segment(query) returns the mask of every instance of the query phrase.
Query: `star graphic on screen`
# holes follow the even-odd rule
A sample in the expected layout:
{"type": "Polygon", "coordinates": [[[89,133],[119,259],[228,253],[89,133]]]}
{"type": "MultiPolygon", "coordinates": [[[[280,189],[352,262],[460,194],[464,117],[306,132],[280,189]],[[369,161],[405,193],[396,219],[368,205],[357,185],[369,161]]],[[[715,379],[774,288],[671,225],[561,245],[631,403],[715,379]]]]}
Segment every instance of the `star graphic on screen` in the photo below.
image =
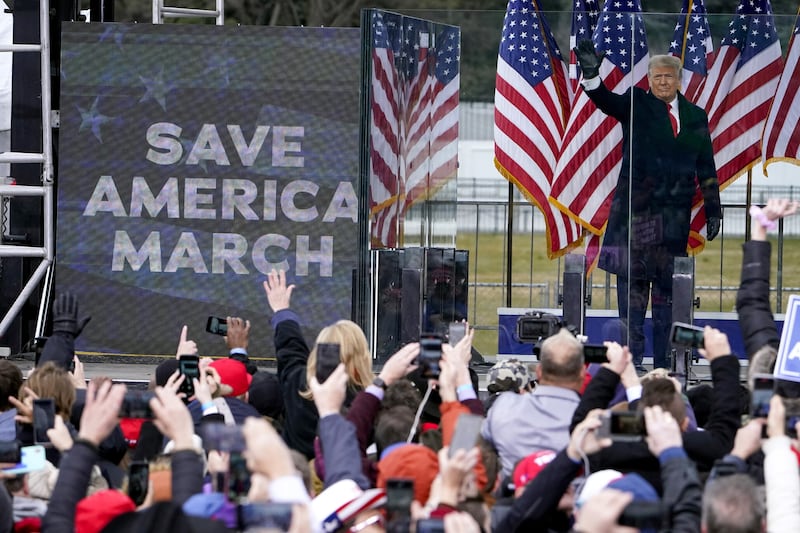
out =
{"type": "Polygon", "coordinates": [[[102,143],[102,138],[100,129],[102,125],[113,120],[114,118],[102,114],[98,110],[99,97],[97,97],[90,108],[86,109],[76,106],[78,109],[81,116],[81,123],[79,128],[79,132],[90,128],[95,137],[102,143]]]}
{"type": "Polygon", "coordinates": [[[146,90],[139,103],[143,103],[150,99],[154,100],[159,103],[162,109],[166,112],[166,97],[169,92],[176,88],[176,85],[168,80],[164,80],[163,65],[156,76],[151,78],[140,76],[139,77],[146,90]]]}
{"type": "Polygon", "coordinates": [[[225,55],[219,54],[212,54],[207,60],[207,65],[204,71],[204,74],[217,73],[223,81],[223,86],[228,86],[230,82],[230,75],[229,71],[230,67],[236,63],[236,60],[225,55]]]}
{"type": "Polygon", "coordinates": [[[120,48],[122,47],[122,41],[126,33],[132,29],[132,27],[128,25],[118,24],[111,24],[105,26],[103,33],[98,37],[99,43],[108,40],[113,39],[120,48]]]}

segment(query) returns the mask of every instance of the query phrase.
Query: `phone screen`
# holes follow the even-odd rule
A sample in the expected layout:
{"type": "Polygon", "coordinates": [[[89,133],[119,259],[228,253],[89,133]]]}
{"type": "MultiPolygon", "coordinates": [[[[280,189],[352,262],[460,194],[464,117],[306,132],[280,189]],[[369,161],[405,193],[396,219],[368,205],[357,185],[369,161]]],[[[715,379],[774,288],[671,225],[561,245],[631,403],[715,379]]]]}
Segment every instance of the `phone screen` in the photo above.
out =
{"type": "Polygon", "coordinates": [[[671,339],[673,344],[685,346],[690,346],[694,348],[704,348],[704,329],[699,327],[684,323],[676,322],[672,324],[671,339]]]}
{"type": "Polygon", "coordinates": [[[209,316],[207,320],[206,331],[210,333],[223,336],[227,335],[227,319],[213,316],[209,316]]]}
{"type": "Polygon", "coordinates": [[[449,456],[453,456],[457,450],[462,449],[469,450],[473,448],[477,443],[483,421],[483,417],[472,414],[462,414],[458,418],[453,436],[449,448],[449,456]]]}
{"type": "Polygon", "coordinates": [[[584,363],[595,363],[600,364],[608,362],[607,351],[607,347],[604,345],[596,345],[584,344],[583,347],[584,363]]]}
{"type": "Polygon", "coordinates": [[[137,507],[144,503],[148,491],[149,475],[149,463],[142,461],[135,461],[130,464],[128,475],[128,495],[133,501],[137,507]]]}
{"type": "Polygon", "coordinates": [[[612,440],[641,440],[646,434],[646,430],[642,416],[633,412],[618,412],[612,411],[610,421],[610,431],[612,440]]]}
{"type": "Polygon", "coordinates": [[[420,349],[418,361],[422,377],[429,379],[437,379],[440,374],[440,363],[442,352],[442,339],[437,335],[427,334],[420,337],[420,349]]]}
{"type": "Polygon", "coordinates": [[[332,343],[318,343],[316,347],[316,377],[318,382],[322,383],[327,380],[341,362],[340,351],[340,345],[332,343]]]}
{"type": "Polygon", "coordinates": [[[466,334],[466,323],[462,322],[453,322],[449,324],[449,328],[448,341],[451,346],[455,346],[466,334]]]}
{"type": "Polygon", "coordinates": [[[179,372],[186,377],[180,386],[179,391],[185,393],[187,397],[194,396],[194,388],[193,379],[199,379],[200,375],[199,370],[199,357],[196,355],[179,355],[179,372]]]}
{"type": "Polygon", "coordinates": [[[751,395],[751,403],[750,416],[756,418],[768,416],[770,408],[770,402],[774,392],[775,381],[773,375],[758,374],[753,377],[753,389],[751,395]]]}
{"type": "Polygon", "coordinates": [[[34,442],[38,444],[49,445],[51,441],[47,435],[47,430],[54,427],[55,419],[55,408],[53,399],[34,399],[33,404],[33,420],[34,442]]]}
{"type": "Polygon", "coordinates": [[[414,480],[406,478],[389,478],[386,483],[386,495],[387,499],[386,506],[388,512],[395,514],[406,515],[410,513],[410,509],[414,496],[414,480]]]}
{"type": "Polygon", "coordinates": [[[228,484],[228,499],[233,502],[237,503],[246,498],[250,489],[250,473],[247,469],[246,464],[246,459],[239,453],[231,453],[229,457],[228,484]]]}

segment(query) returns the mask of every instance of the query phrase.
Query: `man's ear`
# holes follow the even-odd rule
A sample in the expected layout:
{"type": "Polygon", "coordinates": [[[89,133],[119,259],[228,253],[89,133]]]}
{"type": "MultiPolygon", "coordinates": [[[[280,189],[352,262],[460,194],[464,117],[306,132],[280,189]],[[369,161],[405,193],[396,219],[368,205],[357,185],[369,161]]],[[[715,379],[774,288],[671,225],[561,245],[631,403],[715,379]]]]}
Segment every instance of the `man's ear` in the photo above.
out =
{"type": "Polygon", "coordinates": [[[541,364],[538,364],[535,369],[536,376],[537,382],[540,382],[542,377],[542,375],[541,364]]]}
{"type": "Polygon", "coordinates": [[[684,417],[684,418],[680,424],[681,433],[682,432],[686,432],[688,428],[689,424],[690,421],[688,417],[684,417]]]}

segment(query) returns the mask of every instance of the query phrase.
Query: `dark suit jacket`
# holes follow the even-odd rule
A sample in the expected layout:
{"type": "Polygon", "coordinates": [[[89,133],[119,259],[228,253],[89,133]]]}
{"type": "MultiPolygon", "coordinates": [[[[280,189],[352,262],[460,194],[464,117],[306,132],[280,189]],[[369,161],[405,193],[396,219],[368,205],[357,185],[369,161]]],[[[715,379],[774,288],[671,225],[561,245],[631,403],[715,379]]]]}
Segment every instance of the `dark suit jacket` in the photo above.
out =
{"type": "Polygon", "coordinates": [[[673,256],[685,256],[690,227],[692,200],[698,185],[703,193],[706,215],[710,217],[721,217],[719,190],[706,112],[679,94],[680,132],[674,138],[666,104],[650,93],[638,88],[629,89],[622,96],[612,92],[601,83],[600,87],[586,92],[599,109],[620,122],[623,128],[622,165],[607,224],[599,265],[603,269],[612,273],[626,275],[628,259],[628,222],[631,221],[631,239],[632,278],[671,280],[673,256]]]}

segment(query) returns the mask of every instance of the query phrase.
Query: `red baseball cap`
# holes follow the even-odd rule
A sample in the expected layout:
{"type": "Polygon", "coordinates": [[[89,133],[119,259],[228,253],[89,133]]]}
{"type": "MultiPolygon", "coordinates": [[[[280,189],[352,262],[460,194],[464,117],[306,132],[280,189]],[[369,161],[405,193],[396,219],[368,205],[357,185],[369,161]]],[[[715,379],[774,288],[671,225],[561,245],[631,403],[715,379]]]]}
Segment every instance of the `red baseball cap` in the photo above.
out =
{"type": "Polygon", "coordinates": [[[555,457],[556,453],[551,450],[541,450],[530,455],[519,461],[513,472],[513,480],[515,488],[519,489],[534,479],[555,457]]]}
{"type": "Polygon", "coordinates": [[[242,363],[236,360],[228,358],[216,360],[210,364],[219,374],[222,384],[227,385],[233,391],[225,396],[240,396],[248,391],[253,378],[247,371],[246,366],[242,363]]]}

